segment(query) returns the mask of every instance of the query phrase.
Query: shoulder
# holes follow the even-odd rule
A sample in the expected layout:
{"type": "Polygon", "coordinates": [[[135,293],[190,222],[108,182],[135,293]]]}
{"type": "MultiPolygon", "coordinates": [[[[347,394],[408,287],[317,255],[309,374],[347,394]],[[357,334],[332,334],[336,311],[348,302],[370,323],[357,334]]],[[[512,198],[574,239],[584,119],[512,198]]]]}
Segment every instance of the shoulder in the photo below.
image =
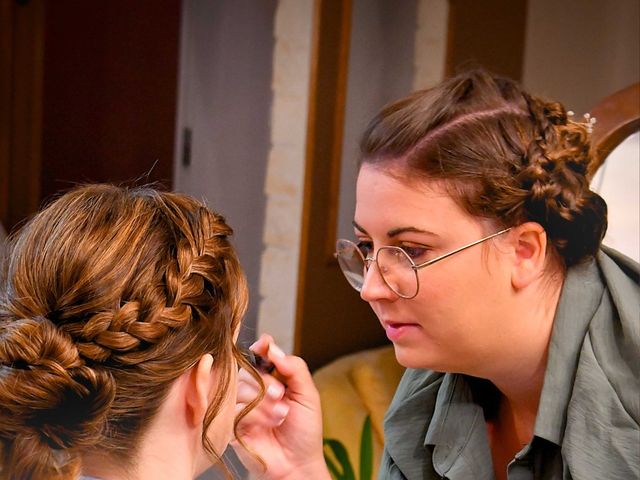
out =
{"type": "Polygon", "coordinates": [[[625,321],[638,321],[637,313],[640,300],[640,264],[613,249],[604,246],[597,256],[597,263],[607,288],[611,296],[616,309],[625,321]]]}
{"type": "Polygon", "coordinates": [[[636,262],[611,249],[605,249],[598,255],[598,262],[607,293],[603,298],[590,326],[583,350],[588,350],[603,375],[624,409],[631,415],[637,424],[640,420],[640,398],[637,393],[640,386],[640,319],[638,312],[640,305],[640,268],[636,262]]]}
{"type": "Polygon", "coordinates": [[[596,311],[591,319],[578,356],[571,396],[567,407],[563,446],[563,454],[573,471],[587,478],[635,478],[640,472],[640,458],[637,452],[637,446],[640,439],[640,398],[638,394],[640,387],[640,320],[637,315],[640,302],[640,288],[638,284],[638,264],[610,249],[605,249],[597,255],[597,264],[605,289],[596,311]]]}

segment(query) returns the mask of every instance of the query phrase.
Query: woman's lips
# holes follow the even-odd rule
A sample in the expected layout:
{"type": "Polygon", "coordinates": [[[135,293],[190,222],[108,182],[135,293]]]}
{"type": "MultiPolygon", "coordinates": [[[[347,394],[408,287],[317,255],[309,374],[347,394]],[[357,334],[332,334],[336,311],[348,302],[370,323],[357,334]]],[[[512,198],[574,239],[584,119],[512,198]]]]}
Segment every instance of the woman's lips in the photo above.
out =
{"type": "Polygon", "coordinates": [[[419,325],[414,323],[387,322],[386,322],[383,322],[386,334],[390,341],[394,342],[399,340],[408,334],[413,330],[419,328],[419,325]]]}

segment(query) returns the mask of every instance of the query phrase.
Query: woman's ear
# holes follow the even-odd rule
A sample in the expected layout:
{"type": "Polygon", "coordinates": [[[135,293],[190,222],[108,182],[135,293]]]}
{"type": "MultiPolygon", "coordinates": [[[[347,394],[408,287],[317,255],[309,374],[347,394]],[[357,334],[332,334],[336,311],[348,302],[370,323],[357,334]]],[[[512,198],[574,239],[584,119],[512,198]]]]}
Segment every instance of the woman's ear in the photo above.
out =
{"type": "Polygon", "coordinates": [[[188,419],[192,426],[201,426],[209,405],[209,398],[216,379],[213,370],[213,357],[209,354],[204,354],[198,361],[187,373],[187,381],[189,384],[186,390],[186,403],[188,419]]]}
{"type": "Polygon", "coordinates": [[[517,291],[527,286],[542,275],[545,268],[547,256],[547,237],[544,228],[539,224],[535,222],[526,222],[512,229],[512,237],[515,248],[515,258],[513,266],[511,279],[512,285],[517,291]]]}

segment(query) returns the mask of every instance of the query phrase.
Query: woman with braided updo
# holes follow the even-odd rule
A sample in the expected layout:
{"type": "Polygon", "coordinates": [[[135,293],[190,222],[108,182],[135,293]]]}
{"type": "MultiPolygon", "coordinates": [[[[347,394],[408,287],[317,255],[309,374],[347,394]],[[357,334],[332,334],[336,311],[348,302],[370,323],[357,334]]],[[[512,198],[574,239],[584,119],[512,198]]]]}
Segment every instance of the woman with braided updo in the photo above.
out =
{"type": "MultiPolygon", "coordinates": [[[[640,478],[640,322],[638,317],[640,272],[638,264],[601,244],[607,225],[605,201],[589,189],[588,168],[592,158],[589,142],[590,124],[572,121],[562,105],[529,95],[513,82],[478,70],[456,76],[429,90],[415,93],[385,107],[370,123],[361,141],[362,159],[357,181],[354,223],[355,242],[338,239],[336,257],[347,280],[372,307],[393,345],[398,362],[407,368],[384,420],[385,447],[379,473],[380,480],[520,480],[623,479],[640,478]]],[[[310,455],[309,444],[296,444],[295,455],[310,455]]],[[[315,475],[298,478],[325,478],[327,468],[319,465],[315,475]]],[[[298,432],[303,432],[307,422],[297,418],[298,432]]]]}
{"type": "MultiPolygon", "coordinates": [[[[233,419],[241,420],[264,395],[264,384],[235,344],[248,299],[245,279],[228,237],[233,233],[223,218],[187,196],[145,188],[129,189],[106,185],[80,187],[60,197],[29,222],[13,240],[0,291],[0,479],[21,480],[92,478],[104,479],[192,479],[219,458],[236,431],[233,419]],[[253,395],[236,398],[238,366],[245,377],[256,379],[253,395]]],[[[318,399],[305,364],[262,339],[258,348],[275,363],[296,394],[296,400],[276,385],[269,388],[261,405],[271,413],[260,424],[243,426],[248,439],[236,438],[245,455],[266,479],[296,478],[297,460],[282,461],[282,446],[273,435],[288,414],[294,419],[300,401],[318,411],[318,399]]],[[[305,438],[314,445],[322,445],[318,416],[309,423],[305,438]]],[[[306,467],[322,460],[322,452],[303,459],[306,467]]]]}
{"type": "Polygon", "coordinates": [[[529,95],[512,81],[473,70],[447,80],[432,89],[418,92],[385,107],[370,123],[361,141],[362,161],[358,177],[354,222],[355,242],[338,240],[337,257],[347,280],[372,307],[393,344],[398,362],[407,368],[385,419],[385,448],[380,471],[380,479],[628,479],[640,477],[640,411],[638,387],[640,351],[638,264],[600,245],[607,226],[606,202],[589,188],[588,168],[592,158],[589,142],[590,124],[572,121],[562,105],[529,95]]]}

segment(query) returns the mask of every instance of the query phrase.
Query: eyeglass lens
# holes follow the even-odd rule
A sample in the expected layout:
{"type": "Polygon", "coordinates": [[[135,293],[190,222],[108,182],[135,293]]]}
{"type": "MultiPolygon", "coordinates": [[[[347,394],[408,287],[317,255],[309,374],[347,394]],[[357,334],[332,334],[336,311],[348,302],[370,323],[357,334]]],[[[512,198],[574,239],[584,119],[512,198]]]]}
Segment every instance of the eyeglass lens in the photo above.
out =
{"type": "Polygon", "coordinates": [[[338,240],[337,245],[337,259],[340,267],[348,283],[357,291],[361,291],[364,281],[365,264],[364,257],[355,244],[347,240],[338,240]]]}
{"type": "Polygon", "coordinates": [[[377,256],[377,262],[380,273],[386,284],[397,294],[402,297],[413,297],[417,292],[418,287],[416,274],[411,261],[407,255],[398,247],[383,247],[379,249],[377,256]]]}
{"type": "MultiPolygon", "coordinates": [[[[377,254],[377,263],[379,272],[386,284],[397,294],[402,297],[410,298],[416,295],[418,286],[416,273],[408,256],[399,247],[381,247],[377,254]]],[[[337,258],[342,271],[349,284],[357,291],[361,291],[364,283],[365,265],[364,256],[355,244],[347,240],[339,240],[337,244],[337,258]]]]}

